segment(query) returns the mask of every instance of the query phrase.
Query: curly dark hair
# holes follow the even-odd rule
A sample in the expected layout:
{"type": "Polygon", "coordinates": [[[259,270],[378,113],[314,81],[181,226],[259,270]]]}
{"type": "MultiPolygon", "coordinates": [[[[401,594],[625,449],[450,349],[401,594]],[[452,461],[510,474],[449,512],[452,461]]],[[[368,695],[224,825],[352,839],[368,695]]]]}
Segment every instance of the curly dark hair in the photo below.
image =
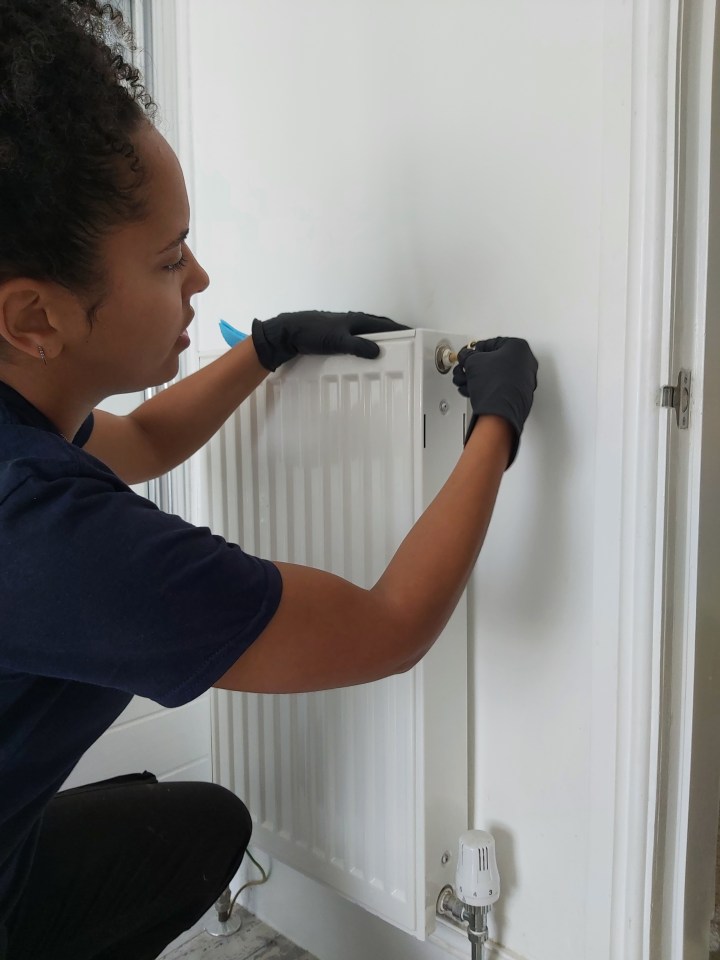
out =
{"type": "Polygon", "coordinates": [[[97,242],[113,226],[142,219],[145,210],[140,190],[145,173],[132,141],[141,124],[152,120],[156,109],[141,81],[140,72],[125,59],[124,52],[134,49],[131,32],[117,8],[91,0],[0,0],[0,283],[21,276],[56,282],[79,294],[101,291],[104,277],[97,242]]]}

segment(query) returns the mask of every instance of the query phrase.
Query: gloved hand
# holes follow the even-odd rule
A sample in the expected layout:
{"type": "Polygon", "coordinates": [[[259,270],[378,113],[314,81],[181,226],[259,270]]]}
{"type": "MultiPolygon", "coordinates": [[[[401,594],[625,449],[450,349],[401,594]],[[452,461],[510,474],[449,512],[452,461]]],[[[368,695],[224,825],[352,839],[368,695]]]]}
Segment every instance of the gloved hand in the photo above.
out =
{"type": "Polygon", "coordinates": [[[254,320],[251,329],[252,338],[260,362],[267,370],[274,371],[278,366],[300,354],[328,355],[333,354],[350,354],[361,358],[374,359],[379,355],[379,347],[376,343],[363,339],[358,335],[409,329],[386,318],[358,312],[339,313],[324,311],[304,311],[300,312],[283,313],[272,319],[264,321],[254,320]]]}
{"type": "Polygon", "coordinates": [[[508,467],[512,464],[516,456],[524,423],[530,411],[537,382],[538,363],[526,341],[518,338],[498,337],[477,342],[471,347],[465,347],[458,353],[458,363],[453,372],[453,381],[462,395],[469,398],[473,413],[465,438],[466,443],[479,417],[483,415],[494,415],[502,417],[512,425],[515,436],[508,467]]]}

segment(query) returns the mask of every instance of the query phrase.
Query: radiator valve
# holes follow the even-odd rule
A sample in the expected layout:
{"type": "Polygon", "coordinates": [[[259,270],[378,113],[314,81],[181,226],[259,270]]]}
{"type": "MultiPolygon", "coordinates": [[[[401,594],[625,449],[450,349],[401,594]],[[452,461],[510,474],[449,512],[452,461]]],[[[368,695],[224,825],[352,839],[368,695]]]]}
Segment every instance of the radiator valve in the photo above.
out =
{"type": "Polygon", "coordinates": [[[495,841],[491,834],[480,830],[471,830],[460,836],[458,864],[456,874],[456,892],[449,883],[440,892],[437,902],[437,913],[441,916],[451,916],[456,922],[468,924],[467,933],[472,945],[472,960],[481,960],[483,945],[488,940],[487,917],[493,903],[498,900],[500,893],[500,881],[495,854],[495,841]]]}
{"type": "MultiPolygon", "coordinates": [[[[435,363],[439,373],[447,374],[458,361],[458,355],[460,351],[455,352],[447,341],[442,341],[437,345],[435,353],[435,363]]],[[[476,346],[476,341],[470,341],[463,349],[472,349],[476,346]]]]}

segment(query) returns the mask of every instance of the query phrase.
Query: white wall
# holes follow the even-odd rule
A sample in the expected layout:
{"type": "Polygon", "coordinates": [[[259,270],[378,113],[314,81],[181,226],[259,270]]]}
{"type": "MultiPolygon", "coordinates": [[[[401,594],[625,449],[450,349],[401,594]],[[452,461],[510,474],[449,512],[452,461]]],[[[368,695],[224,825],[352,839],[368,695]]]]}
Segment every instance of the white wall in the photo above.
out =
{"type": "MultiPolygon", "coordinates": [[[[530,960],[606,959],[613,830],[615,635],[597,633],[613,612],[596,565],[599,539],[617,537],[620,517],[604,508],[602,477],[616,454],[612,430],[597,435],[599,354],[614,356],[602,320],[624,279],[625,251],[608,245],[626,240],[630,11],[620,0],[214,0],[213,4],[189,3],[189,81],[181,111],[192,110],[192,190],[195,248],[213,283],[199,300],[194,339],[201,350],[220,348],[219,317],[248,330],[252,318],[300,308],[359,309],[384,314],[413,326],[528,337],[540,361],[539,388],[517,463],[508,474],[471,589],[473,826],[490,829],[496,837],[503,887],[493,933],[502,944],[530,960]]],[[[350,919],[345,907],[338,908],[347,936],[343,957],[389,956],[376,920],[350,919]]],[[[312,923],[287,930],[329,960],[328,916],[319,915],[314,891],[297,886],[313,909],[312,923]]],[[[275,925],[303,910],[303,902],[276,906],[275,925]]],[[[397,945],[391,956],[430,956],[419,944],[397,945]]]]}

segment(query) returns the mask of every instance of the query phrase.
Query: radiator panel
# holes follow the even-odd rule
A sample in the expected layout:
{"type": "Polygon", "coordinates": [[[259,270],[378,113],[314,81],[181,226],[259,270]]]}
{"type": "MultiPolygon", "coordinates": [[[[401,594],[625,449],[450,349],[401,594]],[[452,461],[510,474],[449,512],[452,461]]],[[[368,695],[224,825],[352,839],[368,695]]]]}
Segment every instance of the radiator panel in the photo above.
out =
{"type": "MultiPolygon", "coordinates": [[[[465,744],[466,625],[462,603],[446,632],[420,666],[405,674],[362,686],[312,694],[266,695],[215,693],[217,779],[243,797],[254,819],[254,842],[278,858],[421,938],[432,924],[434,899],[441,884],[452,879],[455,867],[440,866],[439,846],[454,851],[459,833],[467,827],[467,778],[465,744]],[[458,744],[434,743],[427,725],[451,722],[458,744]],[[434,793],[447,793],[440,810],[434,793]]],[[[268,379],[214,437],[201,457],[203,520],[213,529],[257,555],[326,569],[364,586],[373,585],[411,525],[454,464],[461,447],[464,405],[449,380],[434,369],[433,354],[440,335],[412,330],[408,334],[380,336],[382,358],[371,363],[345,357],[299,359],[268,379]],[[423,442],[433,435],[432,450],[423,442]]]]}

